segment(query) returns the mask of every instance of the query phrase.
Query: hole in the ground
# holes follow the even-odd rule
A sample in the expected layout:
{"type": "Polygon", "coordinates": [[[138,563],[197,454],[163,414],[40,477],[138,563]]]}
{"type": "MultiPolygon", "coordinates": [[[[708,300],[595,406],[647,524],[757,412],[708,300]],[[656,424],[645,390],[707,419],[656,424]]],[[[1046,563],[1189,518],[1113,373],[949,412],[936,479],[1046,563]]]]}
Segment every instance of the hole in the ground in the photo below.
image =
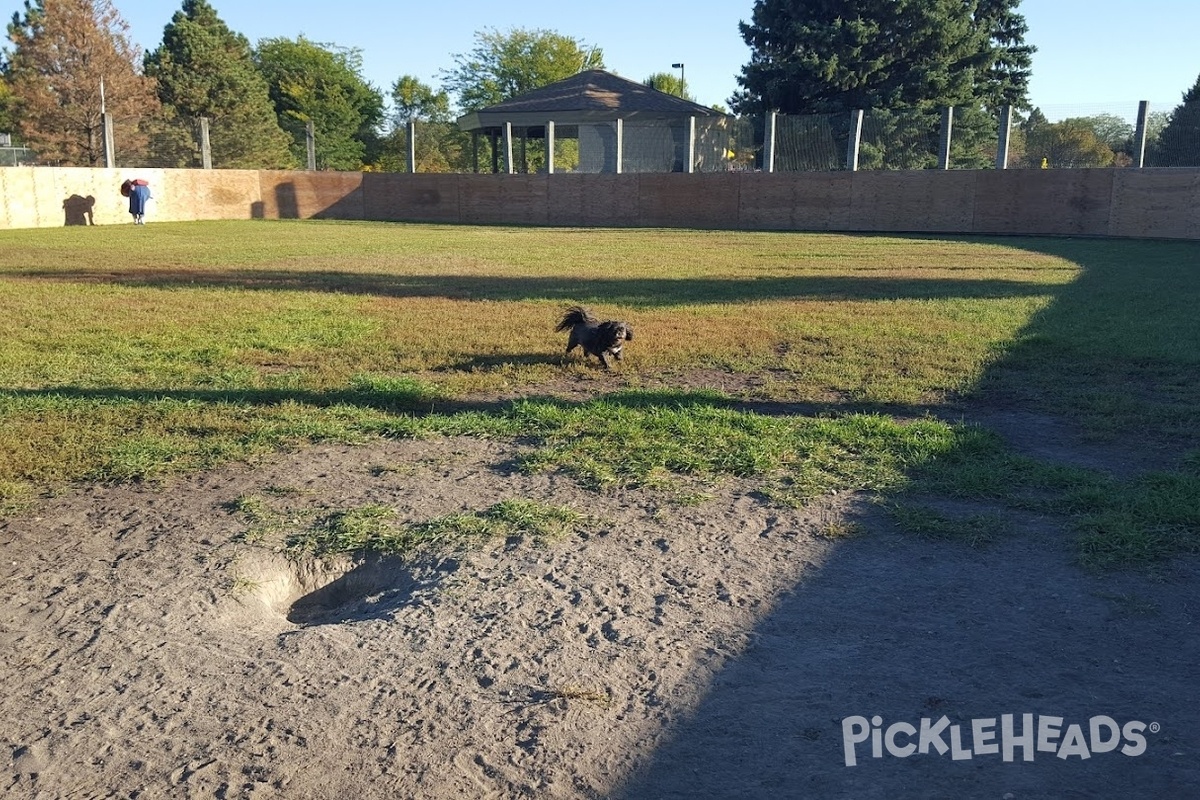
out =
{"type": "Polygon", "coordinates": [[[327,562],[318,560],[291,561],[280,559],[268,559],[257,571],[254,595],[269,609],[286,617],[289,622],[301,625],[327,624],[377,618],[417,601],[435,590],[444,577],[459,568],[455,559],[445,559],[435,562],[411,562],[395,557],[370,556],[362,559],[327,562]]]}

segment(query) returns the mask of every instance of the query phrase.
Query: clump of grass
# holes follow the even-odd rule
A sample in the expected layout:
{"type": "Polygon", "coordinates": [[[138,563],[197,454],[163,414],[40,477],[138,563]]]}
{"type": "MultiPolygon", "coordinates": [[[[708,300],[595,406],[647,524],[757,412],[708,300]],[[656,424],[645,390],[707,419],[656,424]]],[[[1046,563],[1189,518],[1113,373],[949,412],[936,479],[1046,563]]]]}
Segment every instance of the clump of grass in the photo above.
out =
{"type": "Polygon", "coordinates": [[[963,542],[971,547],[981,547],[992,543],[1006,531],[1008,526],[1000,515],[987,513],[953,516],[947,515],[925,506],[906,503],[896,503],[889,506],[889,515],[902,531],[928,539],[963,542]]]}
{"type": "Polygon", "coordinates": [[[600,690],[592,689],[572,684],[550,689],[548,693],[551,698],[567,700],[575,700],[599,707],[610,707],[614,701],[610,690],[600,690]]]}
{"type": "Polygon", "coordinates": [[[583,524],[585,516],[566,506],[554,506],[523,499],[507,499],[480,511],[449,514],[426,521],[398,524],[393,521],[395,510],[378,504],[331,512],[305,530],[290,537],[286,544],[287,550],[294,555],[306,554],[320,557],[337,554],[362,553],[409,556],[419,551],[445,551],[461,549],[488,539],[521,536],[544,542],[576,530],[583,524]]]}
{"type": "Polygon", "coordinates": [[[34,493],[30,484],[22,482],[0,480],[0,517],[17,513],[29,507],[34,502],[34,493]]]}
{"type": "Polygon", "coordinates": [[[281,534],[298,521],[294,515],[290,515],[274,508],[261,496],[256,494],[247,494],[238,497],[224,506],[227,510],[242,515],[247,523],[246,529],[235,537],[235,541],[251,544],[262,544],[281,534]]]}
{"type": "Polygon", "coordinates": [[[1200,553],[1200,474],[1180,473],[1150,473],[1126,482],[1109,481],[1104,487],[1106,491],[1094,491],[1078,507],[1078,544],[1080,561],[1087,567],[1106,569],[1128,567],[1143,568],[1177,555],[1200,553]]]}
{"type": "Polygon", "coordinates": [[[1159,614],[1161,610],[1160,605],[1153,600],[1149,600],[1132,593],[1097,592],[1096,596],[1113,602],[1123,616],[1140,617],[1153,616],[1159,614]]]}
{"type": "Polygon", "coordinates": [[[819,538],[836,541],[853,538],[865,534],[865,527],[858,522],[841,519],[832,519],[824,522],[819,526],[815,534],[819,538]]]}

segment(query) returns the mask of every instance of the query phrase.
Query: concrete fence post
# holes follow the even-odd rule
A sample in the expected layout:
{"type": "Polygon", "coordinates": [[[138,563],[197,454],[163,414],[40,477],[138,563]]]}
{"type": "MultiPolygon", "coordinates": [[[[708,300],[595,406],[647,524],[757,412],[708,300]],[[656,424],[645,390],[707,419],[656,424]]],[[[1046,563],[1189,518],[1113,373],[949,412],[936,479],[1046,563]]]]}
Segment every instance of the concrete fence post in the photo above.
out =
{"type": "Polygon", "coordinates": [[[847,151],[846,169],[853,172],[858,170],[859,164],[859,158],[864,111],[860,109],[850,111],[850,127],[847,151]]]}
{"type": "Polygon", "coordinates": [[[200,140],[201,164],[203,169],[209,170],[213,169],[209,122],[207,117],[198,117],[200,140]]]}
{"type": "Polygon", "coordinates": [[[1133,166],[1138,169],[1145,168],[1145,153],[1147,136],[1149,105],[1149,101],[1140,101],[1139,103],[1134,141],[1133,166]]]}
{"type": "Polygon", "coordinates": [[[505,172],[508,174],[514,174],[513,133],[512,122],[504,122],[503,134],[504,148],[505,172]]]}
{"type": "Polygon", "coordinates": [[[767,112],[765,125],[763,167],[763,172],[772,173],[775,169],[775,164],[777,111],[767,112]]]}
{"type": "Polygon", "coordinates": [[[1011,105],[1004,105],[1001,110],[998,132],[998,145],[995,166],[996,170],[1007,170],[1008,164],[1013,109],[1011,105]]]}
{"type": "Polygon", "coordinates": [[[116,167],[115,156],[115,146],[113,128],[113,122],[111,114],[106,112],[101,114],[102,130],[102,138],[104,166],[111,169],[116,167]]]}
{"type": "Polygon", "coordinates": [[[695,173],[696,137],[696,117],[691,115],[688,119],[687,148],[687,163],[685,171],[689,173],[695,173]]]}
{"type": "Polygon", "coordinates": [[[938,168],[942,170],[949,170],[951,160],[951,147],[953,132],[954,106],[948,106],[942,110],[939,144],[938,161],[938,168]]]}
{"type": "Polygon", "coordinates": [[[315,128],[313,120],[307,120],[306,125],[307,170],[311,171],[316,171],[315,133],[315,128]]]}
{"type": "Polygon", "coordinates": [[[615,125],[616,134],[615,153],[615,169],[617,174],[621,174],[623,170],[623,118],[617,118],[615,125]]]}
{"type": "Polygon", "coordinates": [[[407,128],[407,166],[409,174],[415,174],[417,170],[416,163],[416,137],[417,121],[414,119],[409,121],[407,128]]]}

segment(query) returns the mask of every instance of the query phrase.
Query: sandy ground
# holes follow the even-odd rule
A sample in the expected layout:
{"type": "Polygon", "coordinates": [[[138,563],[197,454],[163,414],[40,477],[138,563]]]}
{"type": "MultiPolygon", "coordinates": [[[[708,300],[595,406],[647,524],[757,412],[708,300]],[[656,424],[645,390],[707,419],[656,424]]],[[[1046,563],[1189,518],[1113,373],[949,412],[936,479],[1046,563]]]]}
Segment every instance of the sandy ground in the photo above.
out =
{"type": "MultiPolygon", "coordinates": [[[[1073,564],[1067,532],[1058,520],[1015,516],[1013,537],[985,548],[905,538],[866,497],[843,495],[798,512],[769,506],[738,481],[725,481],[699,506],[676,506],[649,492],[597,496],[556,474],[528,476],[511,469],[516,445],[463,439],[318,446],[157,486],[90,486],[71,491],[0,525],[0,737],[12,759],[0,777],[5,797],[428,798],[798,798],[802,797],[1117,798],[1200,796],[1200,571],[1193,561],[1176,562],[1151,575],[1090,575],[1073,564]],[[251,493],[313,508],[382,503],[414,521],[522,496],[592,514],[583,531],[545,545],[519,539],[412,563],[292,564],[264,546],[236,541],[247,523],[226,504],[251,493]],[[848,520],[862,529],[850,539],[821,536],[848,520]],[[1012,737],[1002,735],[1003,715],[1014,715],[1012,737]]],[[[1029,441],[1053,450],[1056,431],[1034,425],[1029,441]]],[[[1030,432],[1031,420],[996,418],[997,426],[1030,432]]],[[[1071,453],[1087,462],[1102,456],[1076,447],[1071,453]]]]}

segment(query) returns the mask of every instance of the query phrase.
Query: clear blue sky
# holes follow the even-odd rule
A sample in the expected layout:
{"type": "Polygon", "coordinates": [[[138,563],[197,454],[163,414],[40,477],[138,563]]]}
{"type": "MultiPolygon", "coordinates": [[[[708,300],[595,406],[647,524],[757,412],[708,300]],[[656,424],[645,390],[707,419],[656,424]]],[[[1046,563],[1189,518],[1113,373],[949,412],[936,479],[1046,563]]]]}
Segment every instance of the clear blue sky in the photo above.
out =
{"type": "MultiPolygon", "coordinates": [[[[268,37],[306,37],[312,41],[356,48],[362,52],[365,79],[387,94],[395,78],[408,73],[438,88],[440,70],[452,68],[455,54],[466,53],[474,46],[474,32],[488,28],[549,29],[601,48],[608,70],[637,81],[682,61],[689,92],[702,104],[727,104],[749,52],[738,31],[738,21],[749,19],[754,0],[522,0],[516,4],[479,0],[449,0],[445,2],[378,0],[209,0],[223,20],[253,43],[268,37]]],[[[1122,109],[1145,98],[1158,110],[1172,109],[1200,75],[1200,0],[1143,0],[1133,3],[1115,0],[1024,0],[1020,7],[1031,28],[1026,40],[1037,46],[1030,98],[1052,118],[1122,109]]],[[[147,51],[159,45],[165,25],[181,6],[180,0],[112,0],[131,28],[132,39],[147,51]]],[[[5,20],[22,7],[18,0],[0,0],[5,20]]]]}

